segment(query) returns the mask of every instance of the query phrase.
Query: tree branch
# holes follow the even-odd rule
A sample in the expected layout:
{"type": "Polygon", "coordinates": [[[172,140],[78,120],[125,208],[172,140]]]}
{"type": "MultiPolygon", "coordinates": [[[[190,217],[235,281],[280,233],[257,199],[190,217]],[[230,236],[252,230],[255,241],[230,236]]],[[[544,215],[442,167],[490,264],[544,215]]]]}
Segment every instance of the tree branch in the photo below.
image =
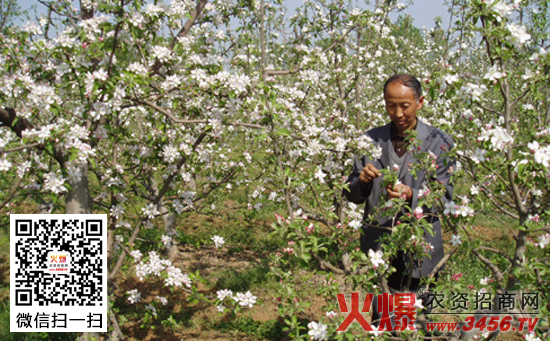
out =
{"type": "Polygon", "coordinates": [[[23,145],[6,150],[0,150],[0,154],[6,154],[22,150],[29,149],[36,147],[42,147],[43,145],[39,143],[32,143],[34,144],[24,145],[23,145]]]}
{"type": "Polygon", "coordinates": [[[314,258],[315,258],[319,261],[322,266],[330,270],[335,273],[340,274],[344,274],[346,273],[342,270],[338,268],[337,268],[330,263],[325,261],[326,260],[321,259],[317,253],[313,253],[314,258]]]}
{"type": "MultiPolygon", "coordinates": [[[[112,66],[113,59],[116,49],[117,44],[118,36],[122,22],[123,21],[119,21],[116,26],[113,41],[113,45],[109,58],[107,72],[107,76],[109,79],[110,75],[112,66]]],[[[121,0],[119,16],[123,16],[124,12],[124,0],[121,0]]]]}
{"type": "Polygon", "coordinates": [[[183,27],[177,35],[172,41],[169,47],[170,50],[173,50],[178,39],[178,38],[185,37],[189,32],[191,28],[194,24],[196,20],[201,13],[208,1],[206,0],[198,0],[197,4],[195,8],[191,13],[190,16],[191,16],[184,25],[183,27]]]}
{"type": "MultiPolygon", "coordinates": [[[[119,271],[121,270],[125,260],[127,252],[126,252],[123,247],[123,250],[120,255],[115,266],[112,271],[108,274],[108,283],[112,283],[114,282],[119,271]]],[[[129,238],[128,243],[130,245],[134,244],[135,241],[138,235],[141,230],[141,226],[139,224],[134,230],[132,236],[129,238]]]]}
{"type": "MultiPolygon", "coordinates": [[[[262,78],[273,75],[273,76],[293,74],[300,72],[300,69],[294,70],[273,70],[269,69],[271,70],[266,70],[262,73],[263,77],[262,78]]],[[[251,85],[249,90],[239,95],[239,98],[242,99],[246,97],[257,87],[260,82],[260,79],[256,79],[251,85]]]]}
{"type": "Polygon", "coordinates": [[[496,278],[496,280],[500,283],[504,279],[503,275],[498,267],[487,258],[481,255],[477,249],[472,250],[472,251],[488,268],[492,271],[496,278]]]}
{"type": "Polygon", "coordinates": [[[475,103],[480,107],[485,110],[496,114],[500,116],[504,116],[504,114],[499,111],[496,110],[488,107],[480,103],[475,103]]]}
{"type": "Polygon", "coordinates": [[[488,247],[482,246],[479,247],[474,250],[484,250],[496,253],[506,258],[509,262],[513,263],[513,259],[508,255],[504,252],[500,250],[488,247]]]}
{"type": "MultiPolygon", "coordinates": [[[[190,120],[178,119],[171,113],[167,110],[159,106],[154,103],[147,100],[144,100],[136,98],[134,100],[140,104],[144,104],[156,110],[164,115],[174,123],[183,124],[201,124],[208,123],[208,120],[190,120]]],[[[239,122],[226,122],[228,123],[222,121],[222,125],[242,126],[242,127],[258,129],[263,129],[266,127],[259,125],[255,124],[251,124],[239,122]]]]}
{"type": "Polygon", "coordinates": [[[27,120],[23,118],[17,118],[14,108],[0,108],[0,121],[4,126],[8,127],[20,138],[22,138],[22,132],[27,129],[29,130],[35,127],[27,120]]]}
{"type": "Polygon", "coordinates": [[[4,201],[0,203],[0,209],[3,209],[11,200],[15,195],[17,193],[17,189],[18,189],[22,181],[22,177],[18,177],[16,181],[13,184],[8,195],[7,196],[4,200],[4,201]]]}

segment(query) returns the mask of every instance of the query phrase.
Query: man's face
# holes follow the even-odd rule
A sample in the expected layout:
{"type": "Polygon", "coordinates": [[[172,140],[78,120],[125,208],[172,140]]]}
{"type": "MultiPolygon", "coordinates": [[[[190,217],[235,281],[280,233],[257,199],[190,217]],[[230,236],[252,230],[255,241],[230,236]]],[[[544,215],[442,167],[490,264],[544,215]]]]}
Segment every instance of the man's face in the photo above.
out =
{"type": "Polygon", "coordinates": [[[415,127],[417,119],[417,111],[422,108],[424,101],[424,96],[423,96],[416,100],[413,89],[406,86],[397,80],[392,82],[387,86],[386,91],[385,100],[386,110],[392,120],[396,126],[399,133],[402,134],[407,130],[413,129],[415,127]]]}

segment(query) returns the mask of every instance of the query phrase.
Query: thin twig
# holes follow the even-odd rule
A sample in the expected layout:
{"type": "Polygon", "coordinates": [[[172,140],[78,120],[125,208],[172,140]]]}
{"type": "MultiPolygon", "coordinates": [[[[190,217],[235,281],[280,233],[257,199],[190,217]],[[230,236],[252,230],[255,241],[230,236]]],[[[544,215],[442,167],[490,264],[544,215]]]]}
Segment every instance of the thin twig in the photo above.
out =
{"type": "Polygon", "coordinates": [[[2,154],[6,154],[11,153],[17,151],[43,146],[39,143],[32,143],[34,144],[24,145],[23,145],[6,150],[0,150],[1,155],[2,154]]]}
{"type": "Polygon", "coordinates": [[[506,258],[509,262],[513,263],[513,259],[508,255],[504,252],[500,250],[488,247],[482,246],[479,247],[475,249],[478,250],[484,250],[496,253],[506,258]]]}
{"type": "MultiPolygon", "coordinates": [[[[208,123],[208,120],[193,120],[177,119],[174,115],[164,108],[161,107],[150,101],[136,98],[134,100],[139,103],[144,104],[156,110],[167,117],[171,121],[175,123],[182,124],[203,124],[208,123]]],[[[224,122],[220,122],[224,125],[240,126],[248,128],[259,129],[264,129],[265,127],[260,125],[238,122],[224,122]]]]}
{"type": "Polygon", "coordinates": [[[485,110],[496,114],[500,116],[504,116],[504,114],[499,111],[488,107],[480,103],[476,103],[478,106],[485,110]]]}

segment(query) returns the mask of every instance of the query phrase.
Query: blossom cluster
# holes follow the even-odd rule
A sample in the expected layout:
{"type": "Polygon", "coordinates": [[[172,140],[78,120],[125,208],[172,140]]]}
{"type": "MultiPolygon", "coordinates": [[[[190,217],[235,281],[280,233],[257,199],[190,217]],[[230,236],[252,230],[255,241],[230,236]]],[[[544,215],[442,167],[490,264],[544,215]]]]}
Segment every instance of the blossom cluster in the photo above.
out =
{"type": "Polygon", "coordinates": [[[165,286],[179,287],[184,285],[189,288],[191,287],[191,280],[187,274],[183,274],[181,270],[178,267],[174,266],[170,260],[164,260],[154,251],[149,252],[149,258],[145,263],[141,259],[141,252],[133,251],[131,255],[138,264],[135,265],[136,269],[136,274],[140,280],[144,280],[147,276],[152,275],[165,278],[164,279],[165,286]]]}
{"type": "Polygon", "coordinates": [[[536,141],[533,141],[528,143],[528,147],[531,152],[533,155],[535,162],[536,162],[542,165],[547,168],[549,168],[550,166],[550,145],[542,146],[536,141]]]}
{"type": "Polygon", "coordinates": [[[446,215],[449,215],[457,217],[459,216],[466,217],[471,216],[469,217],[474,216],[475,212],[472,208],[464,204],[463,205],[459,205],[454,202],[455,201],[452,201],[445,203],[445,208],[443,213],[446,215]]]}
{"type": "MultiPolygon", "coordinates": [[[[227,298],[231,299],[237,304],[244,307],[252,308],[257,301],[257,297],[253,295],[249,290],[245,293],[239,292],[233,294],[232,290],[224,289],[222,290],[218,290],[216,294],[219,301],[222,302],[227,298]]],[[[219,312],[225,310],[224,306],[221,303],[218,307],[219,312]]]]}
{"type": "Polygon", "coordinates": [[[495,151],[500,151],[504,150],[505,151],[513,145],[514,139],[505,129],[497,126],[498,127],[486,129],[482,129],[480,136],[478,137],[478,141],[490,141],[490,147],[495,151]]]}
{"type": "Polygon", "coordinates": [[[312,340],[325,340],[327,336],[327,325],[324,324],[320,322],[316,322],[312,321],[307,326],[309,330],[307,335],[310,335],[312,340]]]}

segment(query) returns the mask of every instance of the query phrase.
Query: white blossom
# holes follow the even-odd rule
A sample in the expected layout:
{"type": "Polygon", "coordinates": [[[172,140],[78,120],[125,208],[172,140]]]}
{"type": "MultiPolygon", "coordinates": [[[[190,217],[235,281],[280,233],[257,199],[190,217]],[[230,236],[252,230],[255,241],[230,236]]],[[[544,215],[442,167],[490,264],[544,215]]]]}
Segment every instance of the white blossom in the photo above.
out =
{"type": "Polygon", "coordinates": [[[147,207],[142,208],[142,211],[144,215],[148,217],[148,219],[152,219],[156,216],[160,214],[160,213],[157,208],[157,206],[152,203],[151,203],[146,206],[147,207]]]}
{"type": "Polygon", "coordinates": [[[134,262],[139,262],[141,260],[142,256],[142,254],[140,250],[134,250],[130,252],[130,256],[134,258],[134,262]]]}
{"type": "Polygon", "coordinates": [[[257,297],[252,295],[250,291],[247,291],[245,294],[241,293],[237,293],[235,297],[233,298],[242,306],[247,306],[251,309],[256,302],[257,297]]]}
{"type": "Polygon", "coordinates": [[[451,239],[450,242],[453,246],[456,246],[462,244],[461,236],[453,234],[451,239]]]}
{"type": "Polygon", "coordinates": [[[137,289],[134,289],[129,291],[125,292],[130,296],[126,299],[132,304],[142,301],[141,300],[141,293],[139,293],[137,289]]]}
{"type": "Polygon", "coordinates": [[[166,269],[167,277],[165,280],[165,286],[173,286],[178,287],[184,285],[189,288],[191,287],[191,281],[189,277],[189,275],[185,274],[182,273],[181,269],[178,268],[174,266],[168,266],[166,269]]]}
{"type": "Polygon", "coordinates": [[[171,145],[165,145],[161,154],[164,156],[164,161],[169,164],[173,163],[175,161],[179,154],[178,150],[176,146],[169,144],[171,145]]]}
{"type": "Polygon", "coordinates": [[[508,17],[512,13],[513,7],[505,3],[504,1],[500,0],[487,0],[486,2],[488,6],[492,9],[495,14],[497,14],[496,18],[499,22],[504,18],[508,17]]]}
{"type": "Polygon", "coordinates": [[[326,175],[322,170],[320,167],[319,167],[316,172],[315,171],[314,178],[317,179],[321,184],[325,183],[324,177],[325,179],[326,175]]]}
{"type": "Polygon", "coordinates": [[[505,151],[508,147],[512,145],[514,141],[513,137],[509,135],[507,131],[503,128],[499,127],[495,127],[495,128],[487,130],[483,129],[481,134],[478,138],[479,141],[485,141],[490,140],[491,144],[491,148],[495,151],[505,151]]]}
{"type": "Polygon", "coordinates": [[[526,32],[526,29],[524,25],[519,26],[512,23],[510,23],[506,25],[507,29],[509,30],[511,35],[507,37],[507,41],[509,42],[517,48],[521,47],[527,42],[531,39],[531,35],[526,32]]]}
{"type": "Polygon", "coordinates": [[[385,260],[381,257],[383,257],[383,254],[381,250],[376,251],[376,252],[371,249],[370,248],[368,254],[374,268],[376,268],[380,266],[381,264],[385,264],[385,260]]]}
{"type": "Polygon", "coordinates": [[[337,316],[338,315],[337,313],[333,311],[328,311],[330,312],[326,312],[325,316],[329,318],[330,319],[331,319],[337,316]]]}
{"type": "Polygon", "coordinates": [[[311,339],[316,340],[325,340],[327,335],[327,325],[326,325],[312,321],[308,324],[308,328],[309,330],[308,335],[311,336],[311,339]]]}
{"type": "Polygon", "coordinates": [[[172,242],[172,238],[170,236],[164,235],[161,238],[161,240],[165,247],[168,247],[172,242]]]}
{"type": "Polygon", "coordinates": [[[128,67],[128,71],[129,71],[138,75],[140,75],[144,76],[148,73],[148,69],[143,65],[139,63],[135,62],[133,63],[131,63],[128,67]]]}
{"type": "Polygon", "coordinates": [[[536,162],[543,165],[543,166],[548,168],[550,165],[550,145],[545,146],[541,147],[537,141],[533,141],[528,143],[528,147],[530,150],[533,155],[534,153],[534,158],[536,162]]]}
{"type": "Polygon", "coordinates": [[[466,217],[471,216],[475,213],[473,209],[466,205],[459,205],[454,202],[455,201],[451,201],[447,203],[445,203],[445,208],[443,213],[446,215],[451,215],[456,217],[461,216],[466,217]]]}
{"type": "Polygon", "coordinates": [[[155,316],[156,318],[157,314],[157,310],[153,305],[149,304],[145,306],[146,311],[147,310],[150,310],[154,317],[155,316]]]}
{"type": "Polygon", "coordinates": [[[223,237],[219,236],[215,236],[210,239],[214,242],[216,248],[219,248],[223,246],[225,242],[223,237]]]}
{"type": "Polygon", "coordinates": [[[183,212],[185,208],[182,204],[178,199],[174,199],[176,200],[173,200],[172,204],[174,208],[177,213],[177,214],[181,214],[183,212]]]}
{"type": "Polygon", "coordinates": [[[538,243],[539,247],[544,249],[550,242],[550,234],[548,233],[544,234],[546,235],[542,235],[538,237],[538,243]]]}
{"type": "Polygon", "coordinates": [[[227,297],[232,297],[233,295],[232,291],[227,289],[222,289],[224,290],[218,290],[217,293],[216,291],[217,297],[220,301],[222,301],[227,297]]]}
{"type": "Polygon", "coordinates": [[[362,221],[357,219],[354,220],[353,220],[349,223],[349,227],[353,228],[354,230],[358,230],[362,225],[362,221]]]}
{"type": "Polygon", "coordinates": [[[152,56],[157,59],[162,63],[167,62],[171,60],[171,52],[167,47],[163,46],[153,46],[152,51],[152,56]]]}
{"type": "Polygon", "coordinates": [[[65,191],[65,187],[64,186],[65,180],[62,176],[62,175],[52,172],[44,175],[45,179],[45,183],[44,188],[53,192],[54,193],[58,194],[65,191]]]}
{"type": "Polygon", "coordinates": [[[156,297],[163,306],[167,305],[168,302],[166,298],[165,297],[157,296],[156,297]]]}
{"type": "Polygon", "coordinates": [[[524,334],[525,341],[543,341],[532,331],[525,335],[524,334]]]}
{"type": "Polygon", "coordinates": [[[485,90],[487,88],[483,85],[479,85],[471,83],[467,83],[466,85],[462,86],[461,87],[457,92],[457,94],[460,98],[469,103],[479,101],[481,96],[485,90]]]}
{"type": "Polygon", "coordinates": [[[425,253],[429,253],[434,251],[434,247],[431,243],[427,242],[426,241],[423,245],[424,254],[425,253]]]}
{"type": "Polygon", "coordinates": [[[12,163],[9,161],[5,159],[0,159],[0,171],[7,171],[12,167],[12,163]]]}
{"type": "MultiPolygon", "coordinates": [[[[25,173],[27,173],[31,166],[32,166],[32,162],[30,161],[24,161],[19,164],[17,171],[18,176],[21,178],[23,177],[25,173]]],[[[1,170],[1,164],[0,166],[0,172],[1,170]]]]}
{"type": "Polygon", "coordinates": [[[73,184],[75,184],[80,181],[82,177],[82,173],[81,168],[72,164],[70,164],[67,168],[67,173],[69,182],[73,184]]]}
{"type": "Polygon", "coordinates": [[[484,79],[488,79],[490,81],[495,81],[498,79],[506,76],[506,73],[502,72],[499,71],[498,63],[497,65],[496,63],[488,70],[489,71],[485,74],[484,79]]]}
{"type": "Polygon", "coordinates": [[[489,283],[490,279],[490,277],[486,277],[482,279],[481,278],[480,283],[482,285],[487,285],[489,283]]]}
{"type": "Polygon", "coordinates": [[[471,156],[471,159],[477,164],[479,164],[481,162],[485,161],[485,156],[487,152],[485,149],[476,148],[476,149],[475,153],[471,156]]]}
{"type": "Polygon", "coordinates": [[[157,17],[165,13],[167,9],[167,6],[162,3],[158,5],[152,4],[148,4],[145,8],[145,13],[150,16],[155,17],[157,17]]]}

